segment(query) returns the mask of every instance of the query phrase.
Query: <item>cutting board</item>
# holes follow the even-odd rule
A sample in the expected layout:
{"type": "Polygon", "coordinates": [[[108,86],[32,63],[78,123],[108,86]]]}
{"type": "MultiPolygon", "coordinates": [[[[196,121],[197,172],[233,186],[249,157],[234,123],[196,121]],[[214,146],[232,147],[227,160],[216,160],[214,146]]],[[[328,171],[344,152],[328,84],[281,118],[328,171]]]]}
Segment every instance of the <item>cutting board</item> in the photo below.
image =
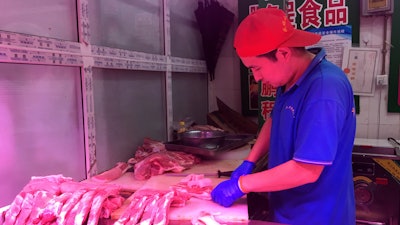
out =
{"type": "MultiPolygon", "coordinates": [[[[225,221],[236,222],[247,221],[248,219],[247,202],[245,197],[236,202],[233,206],[226,208],[215,203],[210,200],[203,200],[195,198],[191,198],[184,207],[170,207],[170,220],[190,220],[199,216],[203,211],[214,214],[219,219],[225,221]]],[[[223,171],[234,170],[243,160],[216,160],[214,161],[204,161],[201,163],[188,170],[183,171],[182,173],[187,174],[195,173],[197,174],[217,172],[219,170],[223,171]]],[[[179,181],[185,177],[170,176],[166,174],[151,177],[140,189],[145,189],[168,190],[170,186],[178,183],[179,181]]],[[[121,208],[112,214],[112,219],[118,219],[130,201],[128,199],[121,208]]],[[[212,180],[213,187],[228,178],[207,177],[212,180]]]]}
{"type": "Polygon", "coordinates": [[[241,222],[248,221],[248,214],[247,203],[246,198],[242,198],[236,202],[232,207],[226,208],[215,203],[211,201],[202,200],[193,198],[188,201],[186,206],[182,207],[170,207],[170,214],[169,219],[173,221],[191,220],[192,218],[196,218],[200,216],[202,212],[206,212],[214,215],[218,221],[235,222],[241,222]]]}

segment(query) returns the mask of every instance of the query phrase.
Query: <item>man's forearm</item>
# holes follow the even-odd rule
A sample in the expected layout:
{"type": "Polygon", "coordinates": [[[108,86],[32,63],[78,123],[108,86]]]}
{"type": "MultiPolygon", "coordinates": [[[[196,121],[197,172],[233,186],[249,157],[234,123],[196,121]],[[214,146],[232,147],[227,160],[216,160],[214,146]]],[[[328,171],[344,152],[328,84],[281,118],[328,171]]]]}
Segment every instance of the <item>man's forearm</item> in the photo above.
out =
{"type": "Polygon", "coordinates": [[[323,165],[310,164],[297,162],[293,160],[291,160],[274,168],[264,171],[252,174],[246,175],[240,178],[240,183],[239,185],[244,192],[265,192],[278,191],[296,187],[309,183],[315,182],[319,177],[324,167],[323,165]]]}
{"type": "Polygon", "coordinates": [[[272,119],[270,117],[264,124],[259,134],[255,143],[246,159],[246,160],[254,162],[256,162],[269,151],[270,137],[271,127],[272,123],[272,119]]]}

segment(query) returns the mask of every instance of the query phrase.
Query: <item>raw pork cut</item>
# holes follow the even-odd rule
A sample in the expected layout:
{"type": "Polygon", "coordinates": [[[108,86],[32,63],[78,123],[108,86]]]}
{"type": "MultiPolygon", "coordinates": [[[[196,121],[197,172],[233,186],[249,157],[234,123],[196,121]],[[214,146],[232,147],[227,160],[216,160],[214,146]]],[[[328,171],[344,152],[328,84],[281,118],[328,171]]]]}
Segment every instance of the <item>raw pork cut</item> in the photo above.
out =
{"type": "Polygon", "coordinates": [[[169,187],[176,192],[185,193],[191,197],[193,197],[206,200],[211,200],[211,192],[213,188],[211,179],[207,178],[204,177],[204,174],[190,174],[184,178],[178,183],[169,187]]]}
{"type": "Polygon", "coordinates": [[[162,174],[168,171],[179,173],[180,172],[191,167],[199,162],[199,158],[189,154],[183,152],[179,152],[163,151],[164,152],[159,152],[148,155],[148,156],[134,165],[134,175],[136,179],[140,180],[144,180],[148,179],[152,176],[162,174]]]}
{"type": "Polygon", "coordinates": [[[100,174],[96,175],[91,178],[91,180],[99,182],[108,182],[117,179],[123,175],[131,166],[128,163],[124,162],[118,162],[115,167],[100,174]]]}
{"type": "MultiPolygon", "coordinates": [[[[118,194],[116,189],[112,189],[108,188],[110,189],[99,190],[93,200],[90,211],[89,216],[87,223],[87,225],[97,225],[98,221],[102,214],[104,215],[107,213],[102,213],[102,209],[108,206],[104,203],[110,198],[117,198],[118,194]]],[[[111,211],[113,209],[111,209],[107,211],[111,211]]]]}
{"type": "Polygon", "coordinates": [[[30,210],[32,207],[34,203],[34,197],[31,193],[27,193],[21,205],[21,209],[19,214],[15,221],[14,225],[25,225],[28,218],[30,214],[30,210]]]}
{"type": "Polygon", "coordinates": [[[32,225],[36,224],[41,225],[83,225],[81,224],[96,225],[100,218],[109,218],[112,212],[121,206],[124,199],[120,194],[120,187],[116,185],[91,183],[76,182],[69,178],[62,177],[61,175],[54,175],[46,177],[32,177],[31,181],[25,186],[5,212],[1,214],[1,224],[6,225],[23,225],[27,224],[32,225]]]}
{"type": "Polygon", "coordinates": [[[214,216],[215,214],[211,214],[207,212],[203,211],[204,212],[201,212],[199,216],[191,219],[193,220],[191,220],[192,225],[220,225],[222,224],[218,222],[214,216]]]}
{"type": "Polygon", "coordinates": [[[129,225],[133,224],[150,225],[167,225],[169,221],[169,210],[174,204],[176,200],[180,203],[175,205],[183,206],[188,199],[186,195],[181,195],[173,190],[169,191],[164,191],[149,189],[143,189],[136,192],[130,197],[128,198],[129,204],[122,214],[114,224],[115,225],[129,225]]]}
{"type": "Polygon", "coordinates": [[[153,221],[157,211],[158,211],[158,202],[161,197],[161,195],[162,194],[159,193],[149,196],[149,202],[145,207],[143,214],[142,214],[140,222],[137,224],[142,225],[152,225],[153,223],[153,221]]]}
{"type": "Polygon", "coordinates": [[[200,162],[200,158],[194,155],[183,152],[177,151],[170,151],[166,150],[165,145],[161,142],[156,141],[149,138],[144,138],[143,145],[138,147],[135,153],[135,157],[128,160],[128,164],[134,165],[134,175],[136,179],[140,180],[144,180],[148,179],[152,176],[161,174],[168,171],[175,172],[180,172],[191,167],[196,164],[200,162]]]}
{"type": "MultiPolygon", "coordinates": [[[[50,200],[48,202],[45,208],[39,208],[43,210],[38,210],[41,212],[39,216],[34,217],[33,224],[43,224],[52,223],[56,221],[61,212],[62,207],[65,203],[72,195],[72,193],[64,193],[62,194],[54,197],[50,200]]],[[[32,209],[37,211],[37,207],[40,207],[35,205],[36,206],[32,209]]]]}
{"type": "Polygon", "coordinates": [[[162,196],[158,203],[158,210],[156,210],[156,213],[154,217],[153,225],[164,225],[168,224],[169,218],[169,210],[171,205],[174,200],[175,192],[172,191],[167,193],[162,196]]]}
{"type": "Polygon", "coordinates": [[[141,216],[143,212],[148,199],[147,196],[143,196],[140,198],[133,198],[129,204],[127,208],[117,221],[113,224],[117,225],[121,225],[128,224],[128,223],[135,224],[139,221],[141,216]]]}

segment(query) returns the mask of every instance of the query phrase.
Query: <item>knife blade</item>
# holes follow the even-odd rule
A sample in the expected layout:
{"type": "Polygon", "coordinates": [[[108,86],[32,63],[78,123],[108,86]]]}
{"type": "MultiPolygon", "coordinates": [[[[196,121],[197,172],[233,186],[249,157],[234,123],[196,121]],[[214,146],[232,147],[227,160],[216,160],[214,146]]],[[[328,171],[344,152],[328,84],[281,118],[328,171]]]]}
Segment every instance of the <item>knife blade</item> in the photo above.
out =
{"type": "MultiPolygon", "coordinates": [[[[217,172],[209,173],[198,173],[199,175],[201,174],[205,176],[206,177],[219,177],[217,178],[224,177],[230,177],[233,171],[222,171],[218,170],[217,172]]],[[[164,175],[168,176],[183,177],[185,177],[189,175],[194,173],[167,173],[164,175]]]]}

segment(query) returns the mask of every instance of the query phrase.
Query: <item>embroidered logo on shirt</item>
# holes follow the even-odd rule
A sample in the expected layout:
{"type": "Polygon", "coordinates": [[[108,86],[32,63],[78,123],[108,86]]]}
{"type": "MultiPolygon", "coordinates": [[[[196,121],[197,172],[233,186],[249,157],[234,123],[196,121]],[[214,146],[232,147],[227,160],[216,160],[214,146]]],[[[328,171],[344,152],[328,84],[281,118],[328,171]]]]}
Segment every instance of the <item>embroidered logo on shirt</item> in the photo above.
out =
{"type": "Polygon", "coordinates": [[[293,106],[285,106],[285,110],[289,110],[291,113],[292,114],[292,118],[295,118],[295,110],[293,106]]]}

